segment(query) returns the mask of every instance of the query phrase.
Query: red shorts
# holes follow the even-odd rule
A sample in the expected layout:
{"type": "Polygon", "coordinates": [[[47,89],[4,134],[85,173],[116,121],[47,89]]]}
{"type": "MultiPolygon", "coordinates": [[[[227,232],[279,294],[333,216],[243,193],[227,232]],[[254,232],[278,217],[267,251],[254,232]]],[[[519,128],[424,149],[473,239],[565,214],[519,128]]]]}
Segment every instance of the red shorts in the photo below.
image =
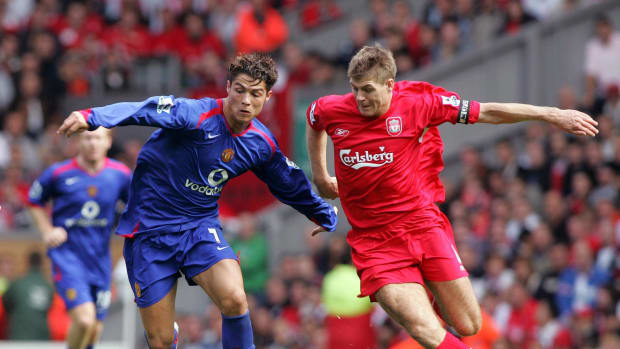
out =
{"type": "Polygon", "coordinates": [[[447,217],[434,205],[432,209],[424,211],[423,219],[418,218],[414,219],[388,231],[358,233],[353,231],[349,232],[347,239],[352,248],[352,259],[361,280],[361,293],[358,297],[371,296],[371,300],[375,301],[373,294],[379,289],[387,284],[410,283],[418,283],[424,285],[424,280],[435,281],[451,281],[469,275],[461,262],[456,249],[452,229],[447,217]]]}

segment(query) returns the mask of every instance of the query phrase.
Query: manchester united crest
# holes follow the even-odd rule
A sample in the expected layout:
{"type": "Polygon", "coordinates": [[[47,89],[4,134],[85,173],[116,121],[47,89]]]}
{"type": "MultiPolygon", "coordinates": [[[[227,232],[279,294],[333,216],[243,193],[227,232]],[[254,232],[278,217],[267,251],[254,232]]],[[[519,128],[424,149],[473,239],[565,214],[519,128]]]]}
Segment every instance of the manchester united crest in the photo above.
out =
{"type": "Polygon", "coordinates": [[[68,290],[67,288],[66,295],[67,299],[73,301],[71,300],[75,300],[77,296],[77,293],[75,289],[73,288],[69,288],[68,290]]]}
{"type": "Polygon", "coordinates": [[[230,162],[233,159],[234,155],[234,150],[230,148],[227,148],[222,152],[221,157],[222,161],[226,162],[230,162]]]}
{"type": "Polygon", "coordinates": [[[393,117],[388,117],[386,120],[386,125],[387,131],[390,136],[395,136],[399,135],[402,131],[402,120],[400,116],[391,116],[393,117]]]}
{"type": "Polygon", "coordinates": [[[89,186],[87,190],[89,196],[94,197],[96,196],[98,192],[98,188],[95,186],[89,186]]]}

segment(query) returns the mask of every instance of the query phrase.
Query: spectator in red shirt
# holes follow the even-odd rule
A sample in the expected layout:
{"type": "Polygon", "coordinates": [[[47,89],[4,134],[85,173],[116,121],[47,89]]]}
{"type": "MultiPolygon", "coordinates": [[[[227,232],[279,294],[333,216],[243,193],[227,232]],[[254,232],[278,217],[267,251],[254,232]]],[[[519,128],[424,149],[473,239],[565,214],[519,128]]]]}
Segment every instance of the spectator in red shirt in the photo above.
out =
{"type": "Polygon", "coordinates": [[[521,348],[526,349],[531,341],[535,338],[536,322],[535,316],[538,305],[537,301],[530,295],[525,287],[519,283],[515,281],[508,291],[509,302],[512,308],[506,328],[505,336],[508,338],[509,342],[517,348],[521,348]]]}
{"type": "Polygon", "coordinates": [[[139,23],[139,15],[136,9],[127,6],[124,10],[118,23],[104,31],[102,39],[110,51],[115,50],[119,50],[128,60],[132,60],[136,58],[143,57],[149,54],[149,38],[148,33],[144,27],[139,23]]]}
{"type": "Polygon", "coordinates": [[[197,63],[206,51],[212,51],[216,53],[220,59],[225,57],[225,48],[219,38],[206,28],[204,19],[198,14],[190,11],[185,17],[183,23],[183,31],[179,36],[175,38],[177,53],[185,65],[191,68],[197,63]]]}
{"type": "Polygon", "coordinates": [[[237,52],[271,52],[276,50],[285,42],[288,37],[288,26],[280,14],[268,4],[267,0],[252,0],[251,5],[241,9],[238,14],[238,28],[235,37],[235,44],[237,52]]]}
{"type": "Polygon", "coordinates": [[[175,13],[168,8],[162,8],[157,12],[158,20],[161,24],[161,28],[155,33],[151,33],[151,53],[157,56],[170,54],[176,47],[176,43],[184,34],[183,29],[177,22],[177,17],[175,13]]]}
{"type": "Polygon", "coordinates": [[[94,38],[99,36],[103,28],[103,24],[101,18],[95,14],[89,14],[86,5],[80,2],[71,2],[68,8],[66,16],[60,19],[54,29],[54,30],[60,42],[64,49],[81,48],[85,40],[94,38]]]}

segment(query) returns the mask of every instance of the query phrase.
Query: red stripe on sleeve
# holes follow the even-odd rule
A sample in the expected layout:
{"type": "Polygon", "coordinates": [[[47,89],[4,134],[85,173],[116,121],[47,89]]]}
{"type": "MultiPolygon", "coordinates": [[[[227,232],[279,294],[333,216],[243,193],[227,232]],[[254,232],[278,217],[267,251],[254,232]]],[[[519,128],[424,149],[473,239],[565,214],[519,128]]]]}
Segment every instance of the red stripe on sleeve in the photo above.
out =
{"type": "Polygon", "coordinates": [[[87,109],[79,110],[79,111],[82,115],[87,123],[92,112],[91,108],[89,108],[87,109]]]}
{"type": "Polygon", "coordinates": [[[202,122],[207,119],[213,116],[213,115],[220,114],[223,112],[222,99],[217,99],[217,107],[211,110],[200,115],[196,128],[199,128],[202,122]]]}

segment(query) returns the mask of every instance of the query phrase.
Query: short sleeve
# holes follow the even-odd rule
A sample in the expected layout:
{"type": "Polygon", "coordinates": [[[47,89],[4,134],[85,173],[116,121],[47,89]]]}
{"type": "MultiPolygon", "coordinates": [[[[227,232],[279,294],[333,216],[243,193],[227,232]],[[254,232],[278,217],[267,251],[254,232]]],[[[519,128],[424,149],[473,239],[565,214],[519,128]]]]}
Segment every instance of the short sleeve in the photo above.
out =
{"type": "Polygon", "coordinates": [[[429,84],[425,90],[424,96],[429,108],[429,113],[426,126],[437,126],[445,122],[467,124],[472,124],[478,121],[480,110],[480,105],[477,101],[461,99],[459,95],[455,92],[449,91],[441,87],[435,86],[429,84]]]}
{"type": "Polygon", "coordinates": [[[310,127],[317,131],[325,130],[325,122],[322,107],[323,102],[319,98],[309,106],[307,110],[307,122],[310,127]]]}
{"type": "Polygon", "coordinates": [[[42,173],[40,177],[35,180],[32,184],[29,191],[28,196],[29,204],[33,206],[44,206],[51,197],[53,190],[53,173],[52,168],[48,168],[47,170],[42,173]]]}

